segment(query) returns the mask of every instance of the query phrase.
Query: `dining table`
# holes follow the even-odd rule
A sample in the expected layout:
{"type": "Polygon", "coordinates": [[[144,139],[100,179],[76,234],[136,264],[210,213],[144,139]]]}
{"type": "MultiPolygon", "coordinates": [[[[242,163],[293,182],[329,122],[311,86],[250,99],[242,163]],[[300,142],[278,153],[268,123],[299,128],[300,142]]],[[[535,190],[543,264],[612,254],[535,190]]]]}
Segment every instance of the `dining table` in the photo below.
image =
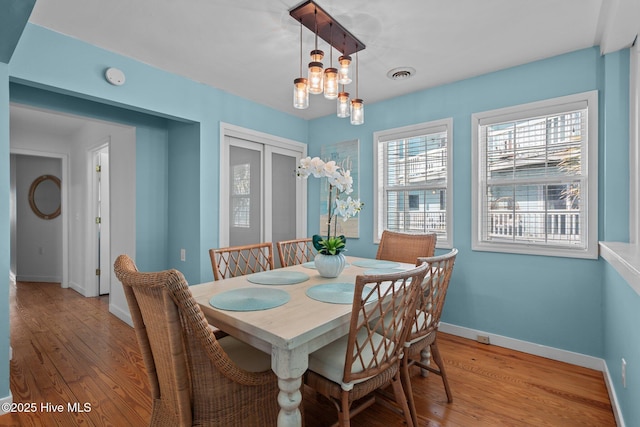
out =
{"type": "Polygon", "coordinates": [[[287,267],[190,286],[190,290],[210,324],[243,341],[271,355],[271,367],[278,378],[279,393],[277,398],[280,408],[277,421],[279,427],[301,426],[302,378],[308,367],[308,358],[310,353],[347,334],[349,330],[354,288],[356,276],[364,274],[380,274],[414,268],[416,265],[387,261],[347,256],[345,269],[335,278],[321,277],[315,268],[313,261],[287,267]]]}

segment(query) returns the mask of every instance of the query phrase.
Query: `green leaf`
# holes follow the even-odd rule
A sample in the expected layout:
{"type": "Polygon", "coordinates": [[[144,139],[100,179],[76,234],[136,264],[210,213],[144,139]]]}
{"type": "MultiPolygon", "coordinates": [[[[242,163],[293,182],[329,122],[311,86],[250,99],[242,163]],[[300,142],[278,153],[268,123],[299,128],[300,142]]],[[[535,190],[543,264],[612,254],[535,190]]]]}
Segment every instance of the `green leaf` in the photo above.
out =
{"type": "Polygon", "coordinates": [[[324,248],[323,247],[321,243],[323,239],[320,235],[314,235],[312,238],[312,242],[315,249],[319,251],[320,251],[324,248]]]}

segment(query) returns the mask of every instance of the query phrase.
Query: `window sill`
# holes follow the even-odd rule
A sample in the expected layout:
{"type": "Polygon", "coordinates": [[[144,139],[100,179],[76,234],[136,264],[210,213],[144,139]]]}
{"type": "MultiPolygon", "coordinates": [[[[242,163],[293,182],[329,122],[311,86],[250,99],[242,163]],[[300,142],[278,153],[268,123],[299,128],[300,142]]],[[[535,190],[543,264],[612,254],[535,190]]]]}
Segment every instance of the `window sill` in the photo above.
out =
{"type": "Polygon", "coordinates": [[[600,242],[600,256],[616,269],[618,272],[640,296],[640,245],[620,242],[600,242]]]}

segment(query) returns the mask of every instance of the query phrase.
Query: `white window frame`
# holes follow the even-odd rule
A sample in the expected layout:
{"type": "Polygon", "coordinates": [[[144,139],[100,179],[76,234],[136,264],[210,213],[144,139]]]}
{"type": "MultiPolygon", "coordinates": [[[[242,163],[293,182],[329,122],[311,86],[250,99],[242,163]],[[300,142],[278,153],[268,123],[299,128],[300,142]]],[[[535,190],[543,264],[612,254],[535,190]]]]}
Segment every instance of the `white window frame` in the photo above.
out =
{"type": "Polygon", "coordinates": [[[374,132],[373,136],[374,178],[374,189],[376,193],[374,199],[374,243],[378,244],[386,222],[386,213],[384,191],[383,172],[380,167],[379,148],[382,143],[399,139],[445,131],[447,132],[447,146],[446,197],[445,218],[447,226],[447,238],[443,239],[438,235],[436,248],[453,248],[453,118],[447,118],[414,125],[374,132]]]}
{"type": "Polygon", "coordinates": [[[583,93],[566,96],[515,106],[477,113],[472,115],[472,204],[472,250],[485,251],[594,259],[598,258],[598,95],[597,90],[583,93]],[[483,239],[483,225],[487,224],[483,208],[487,185],[482,174],[482,165],[486,157],[485,147],[480,145],[480,128],[485,125],[563,112],[587,107],[587,137],[583,147],[583,164],[587,166],[583,173],[587,191],[581,196],[584,201],[581,214],[585,216],[583,231],[585,235],[586,248],[574,248],[540,244],[531,244],[516,242],[499,242],[483,239]]]}

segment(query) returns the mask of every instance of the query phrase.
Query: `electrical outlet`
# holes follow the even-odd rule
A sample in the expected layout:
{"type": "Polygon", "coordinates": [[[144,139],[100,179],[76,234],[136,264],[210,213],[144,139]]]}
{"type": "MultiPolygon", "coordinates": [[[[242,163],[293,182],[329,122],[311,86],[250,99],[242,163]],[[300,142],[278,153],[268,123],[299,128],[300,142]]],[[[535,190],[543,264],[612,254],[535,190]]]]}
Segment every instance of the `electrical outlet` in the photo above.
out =
{"type": "Polygon", "coordinates": [[[621,372],[622,382],[623,388],[626,388],[626,369],[627,363],[625,359],[623,357],[621,360],[621,372]]]}
{"type": "Polygon", "coordinates": [[[479,343],[486,344],[490,344],[490,341],[489,336],[479,335],[477,335],[477,340],[479,343]]]}
{"type": "Polygon", "coordinates": [[[186,262],[186,249],[181,249],[180,252],[180,260],[184,262],[185,260],[186,262]]]}

